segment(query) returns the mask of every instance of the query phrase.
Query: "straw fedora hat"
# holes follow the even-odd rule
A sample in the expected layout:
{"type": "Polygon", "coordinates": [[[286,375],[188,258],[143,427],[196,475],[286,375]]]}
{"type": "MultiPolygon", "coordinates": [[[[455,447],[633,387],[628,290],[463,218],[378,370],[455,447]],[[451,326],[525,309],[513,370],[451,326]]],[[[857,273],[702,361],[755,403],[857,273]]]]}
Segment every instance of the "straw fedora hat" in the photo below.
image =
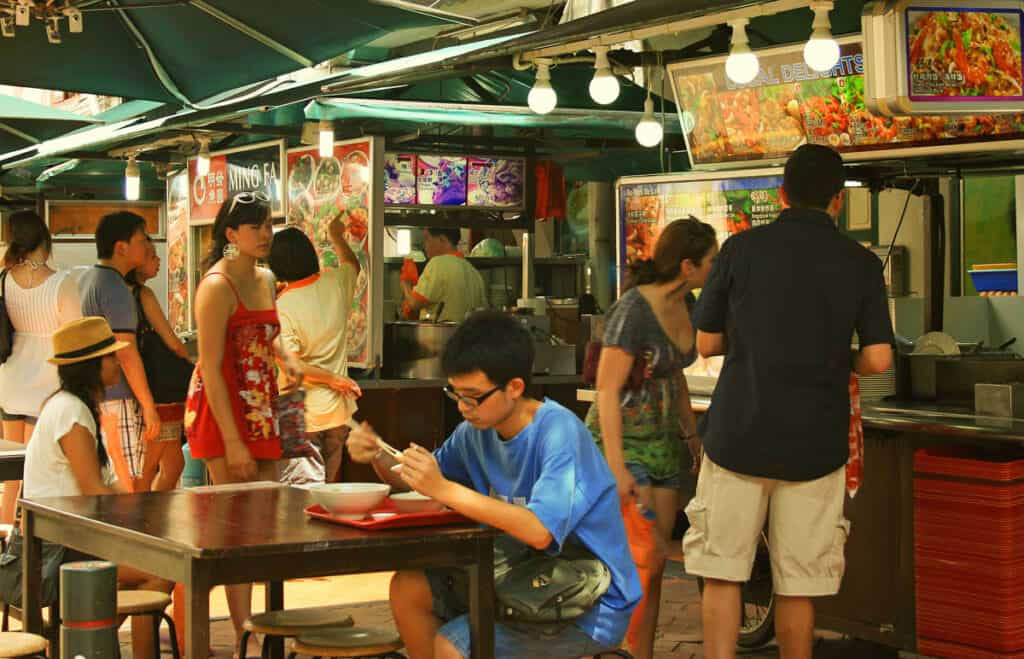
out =
{"type": "Polygon", "coordinates": [[[92,316],[69,322],[60,327],[52,336],[53,357],[47,360],[56,365],[66,365],[88,360],[114,352],[128,346],[128,342],[118,341],[104,318],[92,316]]]}

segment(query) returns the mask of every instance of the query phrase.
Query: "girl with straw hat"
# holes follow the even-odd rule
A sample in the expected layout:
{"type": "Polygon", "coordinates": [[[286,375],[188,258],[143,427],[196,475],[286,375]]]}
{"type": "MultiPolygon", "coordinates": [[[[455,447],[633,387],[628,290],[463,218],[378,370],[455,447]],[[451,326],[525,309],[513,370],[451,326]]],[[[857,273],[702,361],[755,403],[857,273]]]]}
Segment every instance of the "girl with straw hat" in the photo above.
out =
{"type": "MultiPolygon", "coordinates": [[[[59,496],[119,494],[121,490],[110,478],[109,460],[105,445],[98,439],[99,403],[103,398],[105,388],[119,382],[120,368],[115,353],[129,345],[116,339],[105,319],[101,317],[86,317],[62,325],[52,336],[53,356],[47,360],[57,366],[60,389],[45,401],[26,452],[23,482],[23,496],[28,499],[59,496]]],[[[171,583],[128,567],[118,567],[118,588],[170,591],[171,583]]],[[[132,619],[133,641],[133,656],[147,656],[153,646],[152,625],[146,617],[137,616],[132,619]]],[[[64,561],[82,560],[88,558],[67,549],[64,561]]]]}

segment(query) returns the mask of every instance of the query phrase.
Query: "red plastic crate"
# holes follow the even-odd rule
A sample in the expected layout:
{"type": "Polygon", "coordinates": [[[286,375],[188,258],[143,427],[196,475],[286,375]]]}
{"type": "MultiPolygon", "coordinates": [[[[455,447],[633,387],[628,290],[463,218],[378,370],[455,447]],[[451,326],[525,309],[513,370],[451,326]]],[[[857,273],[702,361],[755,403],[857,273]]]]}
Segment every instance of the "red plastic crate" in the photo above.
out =
{"type": "Polygon", "coordinates": [[[918,637],[917,652],[926,656],[955,658],[956,659],[1024,659],[1024,652],[1007,653],[1003,652],[994,652],[983,649],[965,645],[945,642],[929,639],[925,639],[918,637]]]}
{"type": "Polygon", "coordinates": [[[987,455],[966,447],[940,447],[915,452],[914,509],[918,652],[936,656],[964,658],[1024,657],[1024,457],[987,455]]]}

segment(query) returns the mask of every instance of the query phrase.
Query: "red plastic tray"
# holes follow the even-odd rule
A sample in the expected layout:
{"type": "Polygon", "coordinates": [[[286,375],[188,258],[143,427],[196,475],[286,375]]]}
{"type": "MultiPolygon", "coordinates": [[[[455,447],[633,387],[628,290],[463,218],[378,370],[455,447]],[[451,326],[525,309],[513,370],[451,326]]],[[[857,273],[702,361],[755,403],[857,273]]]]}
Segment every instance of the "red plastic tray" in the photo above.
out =
{"type": "Polygon", "coordinates": [[[305,509],[307,515],[320,520],[349,526],[365,530],[384,530],[417,527],[437,526],[468,523],[473,521],[458,512],[447,510],[435,512],[413,513],[396,513],[391,516],[378,519],[372,517],[372,513],[393,513],[395,509],[393,503],[388,499],[385,504],[369,513],[371,517],[356,520],[350,519],[344,519],[331,514],[328,510],[318,504],[311,505],[305,509]]]}

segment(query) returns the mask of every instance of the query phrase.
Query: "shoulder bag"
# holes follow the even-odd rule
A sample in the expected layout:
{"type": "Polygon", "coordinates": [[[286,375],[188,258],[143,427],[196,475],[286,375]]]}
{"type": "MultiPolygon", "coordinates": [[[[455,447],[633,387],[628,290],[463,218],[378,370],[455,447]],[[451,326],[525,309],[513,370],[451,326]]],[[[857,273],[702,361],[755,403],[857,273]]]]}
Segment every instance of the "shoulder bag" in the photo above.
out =
{"type": "MultiPolygon", "coordinates": [[[[501,534],[494,539],[494,573],[497,620],[512,627],[546,636],[555,636],[592,608],[607,591],[611,583],[611,575],[606,565],[580,544],[567,541],[557,556],[533,549],[507,534],[501,534]]],[[[452,590],[457,600],[468,607],[468,582],[462,569],[453,573],[452,590]]]]}
{"type": "Polygon", "coordinates": [[[160,404],[182,403],[186,400],[189,383],[194,369],[194,365],[171,350],[152,327],[146,318],[141,304],[141,287],[135,287],[133,292],[135,299],[138,319],[137,338],[138,349],[141,357],[146,375],[155,403],[160,404]]]}
{"type": "Polygon", "coordinates": [[[0,364],[5,363],[12,353],[13,349],[14,328],[10,320],[6,305],[6,281],[9,270],[4,270],[0,277],[0,364]]]}

